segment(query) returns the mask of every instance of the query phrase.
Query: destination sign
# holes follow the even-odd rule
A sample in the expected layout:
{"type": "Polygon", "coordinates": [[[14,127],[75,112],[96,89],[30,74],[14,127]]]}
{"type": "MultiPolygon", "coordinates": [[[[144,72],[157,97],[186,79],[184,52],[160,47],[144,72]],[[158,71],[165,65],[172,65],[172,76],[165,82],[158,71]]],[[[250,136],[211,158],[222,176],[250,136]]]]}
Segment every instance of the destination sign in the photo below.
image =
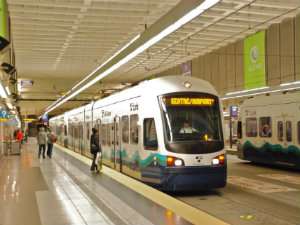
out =
{"type": "Polygon", "coordinates": [[[188,97],[172,97],[168,99],[165,99],[168,101],[165,101],[167,105],[174,106],[210,106],[214,105],[215,101],[215,99],[211,98],[206,98],[188,97]]]}

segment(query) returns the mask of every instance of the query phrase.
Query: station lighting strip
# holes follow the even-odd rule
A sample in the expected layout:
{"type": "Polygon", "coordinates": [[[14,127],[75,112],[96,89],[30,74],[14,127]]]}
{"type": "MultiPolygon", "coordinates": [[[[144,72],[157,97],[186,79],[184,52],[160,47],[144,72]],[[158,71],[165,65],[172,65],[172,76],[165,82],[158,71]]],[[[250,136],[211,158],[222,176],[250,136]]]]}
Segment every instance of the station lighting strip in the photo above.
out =
{"type": "Polygon", "coordinates": [[[117,55],[124,50],[140,37],[140,34],[136,37],[130,42],[124,46],[124,47],[96,69],[84,79],[77,84],[66,94],[60,98],[55,102],[49,106],[44,114],[47,114],[55,109],[86,89],[93,85],[97,82],[110,74],[126,63],[134,58],[138,55],[158,42],[181,27],[195,18],[201,14],[206,10],[212,7],[221,0],[206,0],[198,6],[186,14],[174,23],[167,27],[155,36],[150,39],[142,45],[129,54],[118,62],[103,72],[98,75],[92,80],[77,90],[72,93],[70,92],[80,85],[95,73],[98,69],[102,67],[109,62],[117,55]],[[66,95],[71,94],[68,96],[66,95]]]}
{"type": "MultiPolygon", "coordinates": [[[[7,85],[4,89],[4,87],[1,81],[0,84],[0,97],[4,99],[8,99],[8,98],[11,94],[8,86],[7,85]]],[[[15,118],[17,123],[17,127],[21,128],[21,123],[20,119],[17,114],[16,116],[16,110],[15,112],[14,107],[11,102],[6,102],[6,104],[11,113],[15,114],[15,118]]]]}
{"type": "Polygon", "coordinates": [[[0,83],[0,94],[1,98],[7,99],[8,98],[8,94],[6,89],[4,87],[1,81],[0,83]]]}
{"type": "Polygon", "coordinates": [[[225,96],[220,99],[222,100],[226,100],[239,98],[248,97],[259,95],[272,93],[279,92],[296,90],[300,89],[300,81],[296,81],[294,82],[284,83],[274,88],[267,87],[263,87],[259,88],[246,90],[234,92],[230,92],[226,94],[225,95],[225,96]]]}

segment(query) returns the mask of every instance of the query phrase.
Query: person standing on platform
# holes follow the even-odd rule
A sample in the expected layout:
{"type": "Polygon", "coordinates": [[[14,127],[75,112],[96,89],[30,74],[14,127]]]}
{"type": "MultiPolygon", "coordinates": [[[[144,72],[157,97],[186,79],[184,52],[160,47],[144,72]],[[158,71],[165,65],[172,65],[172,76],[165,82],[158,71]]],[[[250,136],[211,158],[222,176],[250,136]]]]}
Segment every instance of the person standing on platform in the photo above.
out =
{"type": "Polygon", "coordinates": [[[53,144],[55,143],[57,139],[55,135],[51,130],[49,127],[47,135],[48,142],[47,149],[47,155],[50,159],[52,156],[53,144]]]}
{"type": "Polygon", "coordinates": [[[90,151],[93,156],[93,159],[92,164],[90,170],[93,171],[99,172],[98,167],[96,163],[96,160],[98,152],[101,152],[101,147],[100,149],[99,143],[98,130],[96,128],[92,128],[92,134],[90,138],[90,151]]]}
{"type": "Polygon", "coordinates": [[[21,129],[18,129],[16,133],[16,139],[21,145],[23,138],[23,131],[22,133],[21,129]]]}
{"type": "Polygon", "coordinates": [[[43,158],[45,158],[45,153],[47,141],[47,133],[45,131],[44,127],[41,127],[39,130],[37,137],[37,141],[39,146],[39,150],[38,157],[39,159],[42,152],[43,155],[43,158]]]}

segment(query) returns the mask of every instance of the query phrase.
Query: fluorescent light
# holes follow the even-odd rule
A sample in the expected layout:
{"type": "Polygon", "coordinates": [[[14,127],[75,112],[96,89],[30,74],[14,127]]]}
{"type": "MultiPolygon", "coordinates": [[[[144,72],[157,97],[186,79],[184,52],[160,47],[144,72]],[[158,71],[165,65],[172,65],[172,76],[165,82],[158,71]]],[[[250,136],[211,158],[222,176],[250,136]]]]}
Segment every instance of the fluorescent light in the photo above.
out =
{"type": "Polygon", "coordinates": [[[10,90],[8,86],[5,87],[5,88],[8,95],[11,95],[10,90]]]}
{"type": "MultiPolygon", "coordinates": [[[[99,66],[94,70],[91,73],[78,83],[72,88],[70,89],[72,90],[76,88],[84,82],[93,75],[100,69],[104,66],[116,56],[122,51],[125,49],[134,42],[140,37],[140,34],[139,34],[136,36],[124,46],[119,50],[112,56],[99,66]]],[[[71,93],[69,92],[65,94],[71,93]]]]}
{"type": "Polygon", "coordinates": [[[279,85],[281,86],[287,86],[291,85],[300,84],[300,81],[293,81],[295,82],[283,83],[279,85]]]}
{"type": "MultiPolygon", "coordinates": [[[[46,109],[48,113],[54,109],[58,107],[84,90],[97,82],[111,73],[141,53],[161,40],[178,29],[198,16],[206,10],[211,7],[218,3],[221,0],[206,0],[197,7],[190,11],[174,23],[167,27],[155,36],[150,39],[142,45],[129,54],[118,62],[106,70],[101,73],[95,78],[59,102],[56,100],[57,104],[52,107],[46,109]]],[[[126,48],[133,42],[141,36],[139,35],[121,49],[101,65],[98,67],[84,79],[74,86],[65,96],[69,94],[69,93],[80,85],[93,75],[98,70],[106,64],[118,54],[126,48]]]]}
{"type": "Polygon", "coordinates": [[[13,105],[9,102],[6,103],[6,104],[9,109],[12,110],[13,109],[13,105]]]}
{"type": "Polygon", "coordinates": [[[289,87],[283,88],[279,86],[279,87],[271,89],[267,91],[256,92],[254,93],[250,93],[238,95],[225,97],[221,98],[221,100],[235,99],[238,98],[249,97],[259,95],[273,93],[285,91],[290,91],[300,89],[300,86],[289,87]]]}
{"type": "Polygon", "coordinates": [[[6,98],[4,99],[8,98],[8,96],[5,89],[4,88],[1,82],[0,83],[0,94],[1,98],[6,98]]]}
{"type": "Polygon", "coordinates": [[[231,92],[229,92],[224,95],[228,96],[226,95],[232,95],[245,93],[261,90],[268,89],[271,87],[265,86],[263,87],[262,87],[251,89],[239,91],[231,92]]]}

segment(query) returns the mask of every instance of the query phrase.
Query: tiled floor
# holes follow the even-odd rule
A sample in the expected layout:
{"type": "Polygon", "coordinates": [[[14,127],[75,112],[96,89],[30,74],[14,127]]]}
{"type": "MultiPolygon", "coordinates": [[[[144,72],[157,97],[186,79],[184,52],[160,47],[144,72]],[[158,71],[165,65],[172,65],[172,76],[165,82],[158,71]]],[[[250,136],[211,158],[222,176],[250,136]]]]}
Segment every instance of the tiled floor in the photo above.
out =
{"type": "Polygon", "coordinates": [[[73,225],[77,224],[92,225],[97,224],[101,225],[108,224],[113,224],[109,219],[78,186],[54,160],[46,159],[42,159],[38,160],[35,154],[36,145],[24,145],[21,156],[17,155],[13,155],[2,158],[0,166],[0,225],[73,225]]]}
{"type": "Polygon", "coordinates": [[[103,174],[98,175],[90,173],[88,166],[83,164],[65,153],[55,150],[53,159],[37,159],[37,147],[34,140],[30,140],[30,144],[23,145],[22,155],[12,155],[3,157],[0,161],[0,225],[97,225],[110,225],[115,224],[119,225],[140,224],[146,225],[177,224],[190,224],[181,218],[175,215],[170,216],[169,211],[142,197],[133,191],[124,187],[103,174]]]}

